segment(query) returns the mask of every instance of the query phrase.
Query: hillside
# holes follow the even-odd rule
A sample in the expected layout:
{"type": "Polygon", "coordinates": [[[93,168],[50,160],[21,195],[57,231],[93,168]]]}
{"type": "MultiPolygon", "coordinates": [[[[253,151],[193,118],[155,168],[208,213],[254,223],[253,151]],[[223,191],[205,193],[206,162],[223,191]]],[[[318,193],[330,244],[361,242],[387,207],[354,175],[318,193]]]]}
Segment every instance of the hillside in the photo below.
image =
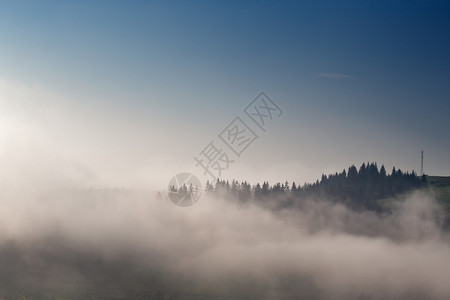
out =
{"type": "Polygon", "coordinates": [[[427,181],[429,185],[433,191],[436,195],[437,199],[442,203],[448,205],[450,205],[450,176],[427,176],[427,181]]]}

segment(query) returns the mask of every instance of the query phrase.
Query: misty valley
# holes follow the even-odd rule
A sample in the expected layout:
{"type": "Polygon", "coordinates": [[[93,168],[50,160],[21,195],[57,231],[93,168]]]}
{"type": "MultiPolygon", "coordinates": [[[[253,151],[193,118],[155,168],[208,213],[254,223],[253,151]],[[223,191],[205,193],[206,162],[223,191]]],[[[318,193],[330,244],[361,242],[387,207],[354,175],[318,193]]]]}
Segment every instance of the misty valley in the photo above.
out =
{"type": "Polygon", "coordinates": [[[38,193],[11,190],[3,192],[0,229],[2,234],[0,250],[0,297],[7,299],[295,299],[380,299],[446,299],[450,294],[448,283],[450,265],[448,219],[450,202],[447,194],[437,191],[450,188],[450,179],[422,176],[394,169],[389,175],[381,166],[381,173],[374,162],[357,168],[353,166],[342,172],[324,176],[315,183],[298,186],[294,183],[251,185],[246,182],[218,180],[213,184],[207,183],[203,196],[194,207],[177,207],[161,192],[115,189],[59,189],[38,193]],[[15,199],[7,208],[4,199],[15,199]]]}

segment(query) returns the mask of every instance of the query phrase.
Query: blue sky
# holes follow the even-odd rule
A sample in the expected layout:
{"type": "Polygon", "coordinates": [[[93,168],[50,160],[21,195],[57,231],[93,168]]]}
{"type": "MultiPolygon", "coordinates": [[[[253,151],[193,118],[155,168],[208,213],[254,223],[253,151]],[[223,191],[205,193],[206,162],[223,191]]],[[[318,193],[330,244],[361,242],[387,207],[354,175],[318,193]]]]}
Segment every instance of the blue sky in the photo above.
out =
{"type": "Polygon", "coordinates": [[[446,1],[226,1],[153,1],[9,1],[2,3],[0,11],[0,77],[3,82],[4,119],[30,122],[30,128],[42,127],[41,133],[29,131],[27,136],[40,140],[40,134],[47,135],[49,152],[54,151],[84,167],[88,179],[105,186],[142,186],[148,181],[167,181],[171,174],[184,171],[196,172],[192,157],[222,130],[261,91],[266,91],[286,112],[227,172],[223,177],[256,180],[280,180],[313,181],[323,173],[339,171],[351,164],[374,161],[406,170],[420,169],[420,150],[425,150],[425,172],[437,175],[450,175],[450,120],[448,116],[450,87],[450,3],[446,1]],[[41,117],[20,119],[21,111],[34,111],[30,106],[37,107],[41,117]],[[8,90],[23,90],[22,96],[10,99],[8,90]],[[65,146],[61,146],[60,136],[68,137],[65,146]],[[48,117],[49,110],[59,117],[48,117]],[[11,101],[19,103],[11,110],[11,101]],[[124,178],[110,174],[121,173],[124,178]]]}

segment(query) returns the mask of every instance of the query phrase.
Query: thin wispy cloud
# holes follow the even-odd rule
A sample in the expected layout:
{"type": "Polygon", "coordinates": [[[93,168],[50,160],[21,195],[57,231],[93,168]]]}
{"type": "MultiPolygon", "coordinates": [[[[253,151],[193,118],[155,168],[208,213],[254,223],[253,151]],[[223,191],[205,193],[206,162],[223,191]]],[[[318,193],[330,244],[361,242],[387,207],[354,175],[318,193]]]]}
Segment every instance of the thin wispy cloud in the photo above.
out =
{"type": "Polygon", "coordinates": [[[322,73],[314,73],[314,77],[317,78],[335,79],[342,79],[346,80],[350,79],[354,79],[355,77],[346,74],[338,73],[324,73],[320,72],[322,73]]]}

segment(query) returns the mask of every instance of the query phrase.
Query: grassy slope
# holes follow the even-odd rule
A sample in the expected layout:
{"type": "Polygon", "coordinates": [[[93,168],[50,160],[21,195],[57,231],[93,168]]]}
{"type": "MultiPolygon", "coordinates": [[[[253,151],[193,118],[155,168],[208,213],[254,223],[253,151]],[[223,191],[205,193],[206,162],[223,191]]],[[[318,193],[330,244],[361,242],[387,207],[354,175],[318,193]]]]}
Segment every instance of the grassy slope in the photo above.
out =
{"type": "Polygon", "coordinates": [[[450,206],[450,177],[436,176],[427,176],[427,180],[432,189],[435,193],[437,198],[440,202],[444,204],[448,207],[450,206]]]}
{"type": "MultiPolygon", "coordinates": [[[[438,176],[427,176],[428,187],[419,188],[419,191],[423,191],[425,193],[430,193],[435,196],[439,203],[443,204],[449,214],[450,212],[450,177],[438,176]]],[[[381,199],[377,202],[382,206],[387,208],[395,206],[397,204],[413,194],[416,190],[412,190],[389,198],[381,199]]]]}

